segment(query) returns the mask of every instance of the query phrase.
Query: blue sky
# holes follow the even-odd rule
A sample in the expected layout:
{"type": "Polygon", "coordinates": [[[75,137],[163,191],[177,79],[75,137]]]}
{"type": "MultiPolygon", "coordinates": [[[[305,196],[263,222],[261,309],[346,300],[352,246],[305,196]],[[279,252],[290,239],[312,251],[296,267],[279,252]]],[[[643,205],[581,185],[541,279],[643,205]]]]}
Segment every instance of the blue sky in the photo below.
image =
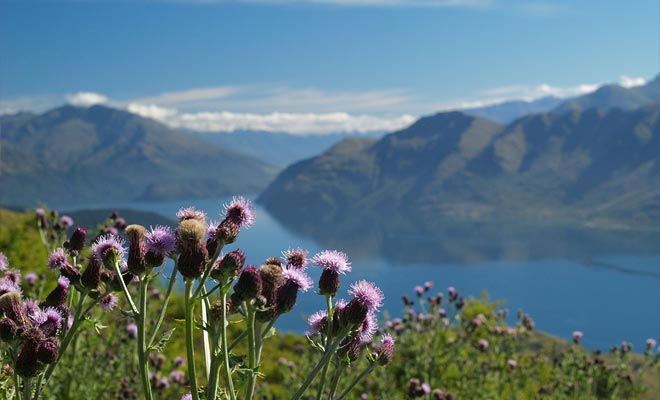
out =
{"type": "Polygon", "coordinates": [[[301,127],[301,132],[328,121],[350,120],[358,126],[372,126],[385,129],[435,111],[518,98],[532,99],[549,94],[567,96],[586,92],[605,82],[639,83],[659,73],[658,2],[654,0],[618,1],[438,0],[289,0],[221,1],[205,0],[155,1],[0,1],[0,112],[23,109],[39,111],[67,101],[77,104],[105,103],[157,118],[174,125],[194,120],[198,128],[239,127],[283,128],[304,114],[311,125],[301,127]]]}

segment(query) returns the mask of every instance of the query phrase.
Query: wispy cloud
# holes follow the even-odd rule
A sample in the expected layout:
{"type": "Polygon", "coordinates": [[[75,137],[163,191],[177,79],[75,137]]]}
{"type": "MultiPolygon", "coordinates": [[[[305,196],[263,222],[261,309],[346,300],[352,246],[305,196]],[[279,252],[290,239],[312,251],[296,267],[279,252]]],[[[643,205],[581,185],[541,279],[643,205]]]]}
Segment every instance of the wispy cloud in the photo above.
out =
{"type": "Polygon", "coordinates": [[[238,110],[242,112],[262,113],[275,111],[305,113],[332,112],[341,111],[354,113],[359,112],[382,112],[400,110],[403,105],[410,104],[413,98],[410,94],[402,90],[328,91],[312,88],[294,88],[283,85],[244,85],[240,86],[225,86],[195,89],[163,93],[159,95],[130,100],[131,102],[145,104],[153,104],[171,107],[186,111],[204,109],[238,110]]]}

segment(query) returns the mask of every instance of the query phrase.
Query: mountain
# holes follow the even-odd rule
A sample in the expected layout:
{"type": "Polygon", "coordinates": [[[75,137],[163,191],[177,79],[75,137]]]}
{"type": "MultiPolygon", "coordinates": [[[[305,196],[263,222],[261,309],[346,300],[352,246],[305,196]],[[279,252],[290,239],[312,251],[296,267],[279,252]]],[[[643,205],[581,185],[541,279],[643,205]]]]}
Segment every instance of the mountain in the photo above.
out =
{"type": "Polygon", "coordinates": [[[366,137],[381,137],[384,133],[353,134],[347,133],[339,133],[319,135],[297,135],[286,133],[255,131],[237,131],[232,133],[220,132],[191,132],[194,136],[221,147],[229,149],[255,158],[279,167],[285,167],[297,161],[315,156],[326,150],[334,144],[347,137],[353,136],[366,137]]]}
{"type": "Polygon", "coordinates": [[[421,232],[432,230],[449,221],[523,223],[534,225],[557,224],[606,227],[654,226],[660,219],[660,102],[636,110],[626,111],[619,109],[578,111],[529,115],[505,126],[480,118],[457,112],[443,113],[421,119],[409,128],[390,134],[377,141],[351,139],[341,142],[320,156],[297,163],[284,170],[260,196],[258,200],[280,219],[296,218],[308,220],[320,226],[348,218],[356,229],[369,225],[382,225],[387,232],[421,232]]]}
{"type": "Polygon", "coordinates": [[[40,115],[22,114],[0,116],[2,130],[0,164],[0,204],[30,206],[39,201],[50,203],[72,203],[185,198],[213,197],[239,193],[254,193],[263,189],[277,170],[265,162],[211,145],[188,134],[171,129],[155,121],[123,111],[102,106],[86,108],[63,106],[40,115]]]}
{"type": "Polygon", "coordinates": [[[605,85],[593,92],[588,94],[566,100],[552,111],[559,113],[563,113],[576,110],[585,110],[593,108],[604,110],[615,108],[620,108],[626,110],[630,110],[638,108],[660,101],[660,74],[655,79],[643,85],[629,88],[614,84],[605,85]]]}
{"type": "Polygon", "coordinates": [[[471,115],[488,119],[504,124],[509,123],[523,116],[534,113],[547,112],[557,107],[563,100],[552,96],[548,96],[536,100],[530,101],[519,100],[515,101],[509,101],[498,104],[482,107],[462,109],[461,111],[471,115]]]}

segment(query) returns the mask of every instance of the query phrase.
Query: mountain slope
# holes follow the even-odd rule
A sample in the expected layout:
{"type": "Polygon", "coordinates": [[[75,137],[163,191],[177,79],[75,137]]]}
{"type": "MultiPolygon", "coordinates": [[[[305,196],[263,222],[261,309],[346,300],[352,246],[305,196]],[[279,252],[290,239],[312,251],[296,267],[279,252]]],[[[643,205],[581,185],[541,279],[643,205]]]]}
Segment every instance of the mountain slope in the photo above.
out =
{"type": "Polygon", "coordinates": [[[34,205],[36,201],[59,202],[119,201],[137,199],[160,199],[222,196],[234,193],[253,193],[264,187],[274,174],[274,168],[261,161],[219,148],[151,120],[126,112],[102,106],[87,108],[64,106],[37,116],[2,116],[2,156],[0,160],[0,203],[10,205],[34,205]]]}
{"type": "Polygon", "coordinates": [[[518,100],[514,101],[509,101],[498,104],[488,106],[463,109],[461,111],[471,115],[489,119],[496,122],[506,124],[526,115],[533,113],[547,112],[555,108],[563,101],[558,98],[550,96],[531,101],[518,100]]]}
{"type": "Polygon", "coordinates": [[[277,215],[296,215],[316,221],[320,218],[328,221],[349,215],[353,218],[383,221],[402,217],[430,228],[445,219],[477,221],[511,221],[533,223],[559,223],[610,226],[624,222],[651,225],[660,220],[660,102],[637,110],[625,111],[619,109],[530,115],[503,127],[492,122],[458,113],[443,113],[422,119],[407,129],[388,135],[376,142],[343,142],[324,154],[285,169],[258,199],[277,215]]]}
{"type": "Polygon", "coordinates": [[[660,101],[660,74],[655,79],[644,85],[629,88],[625,88],[615,84],[605,85],[593,92],[585,95],[569,99],[556,107],[553,111],[559,113],[563,113],[576,110],[580,111],[594,108],[604,110],[615,108],[627,110],[631,110],[645,106],[660,101]]]}

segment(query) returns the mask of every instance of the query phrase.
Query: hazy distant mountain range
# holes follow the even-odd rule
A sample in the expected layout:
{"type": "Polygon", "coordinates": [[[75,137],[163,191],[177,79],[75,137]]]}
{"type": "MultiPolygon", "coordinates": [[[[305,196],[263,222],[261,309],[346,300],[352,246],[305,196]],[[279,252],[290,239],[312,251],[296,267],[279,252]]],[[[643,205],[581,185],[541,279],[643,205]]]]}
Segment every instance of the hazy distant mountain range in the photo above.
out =
{"type": "Polygon", "coordinates": [[[245,131],[236,131],[231,133],[221,132],[190,132],[195,136],[221,147],[262,160],[267,163],[283,168],[297,161],[315,156],[329,148],[336,143],[345,138],[356,135],[367,138],[384,136],[384,132],[373,132],[361,134],[339,133],[316,135],[295,135],[283,132],[245,131]]]}
{"type": "Polygon", "coordinates": [[[266,162],[211,145],[190,135],[169,128],[155,121],[126,112],[102,106],[86,108],[64,106],[39,115],[25,113],[1,116],[2,140],[0,152],[0,204],[32,206],[39,201],[50,203],[81,202],[216,197],[239,193],[255,193],[264,188],[277,171],[266,162]]]}
{"type": "Polygon", "coordinates": [[[458,112],[441,113],[420,119],[409,128],[387,135],[379,140],[346,139],[318,157],[297,163],[284,170],[259,198],[275,215],[311,220],[317,224],[347,218],[375,221],[402,219],[429,228],[448,219],[454,221],[498,221],[565,224],[610,227],[622,224],[652,226],[660,221],[660,102],[652,103],[654,90],[659,85],[657,79],[644,87],[616,90],[617,96],[611,96],[612,89],[607,87],[592,94],[571,100],[557,107],[551,112],[526,116],[506,125],[458,112]],[[638,101],[643,107],[623,110],[619,107],[638,101]]]}
{"type": "MultiPolygon", "coordinates": [[[[634,189],[647,188],[646,196],[651,196],[654,167],[649,172],[634,169],[637,158],[655,162],[650,154],[657,130],[652,103],[660,100],[660,78],[645,85],[628,89],[610,84],[588,95],[562,101],[550,97],[531,102],[513,101],[491,106],[423,118],[409,128],[383,137],[383,133],[361,134],[356,140],[346,133],[305,136],[265,132],[204,133],[184,132],[127,112],[102,106],[86,108],[64,106],[39,115],[28,113],[0,116],[0,205],[31,206],[40,201],[51,204],[212,197],[238,193],[259,193],[282,167],[292,164],[261,197],[271,208],[284,207],[287,197],[300,213],[334,211],[347,205],[357,209],[366,205],[375,211],[398,206],[427,213],[478,218],[519,214],[532,202],[535,209],[554,209],[557,204],[575,212],[609,196],[635,175],[640,183],[634,189]],[[608,183],[613,189],[604,193],[608,183]],[[613,111],[616,107],[630,112],[613,111]]],[[[646,206],[648,201],[633,197],[601,209],[612,217],[614,210],[646,206]]],[[[600,213],[593,211],[590,218],[600,213]]]]}

